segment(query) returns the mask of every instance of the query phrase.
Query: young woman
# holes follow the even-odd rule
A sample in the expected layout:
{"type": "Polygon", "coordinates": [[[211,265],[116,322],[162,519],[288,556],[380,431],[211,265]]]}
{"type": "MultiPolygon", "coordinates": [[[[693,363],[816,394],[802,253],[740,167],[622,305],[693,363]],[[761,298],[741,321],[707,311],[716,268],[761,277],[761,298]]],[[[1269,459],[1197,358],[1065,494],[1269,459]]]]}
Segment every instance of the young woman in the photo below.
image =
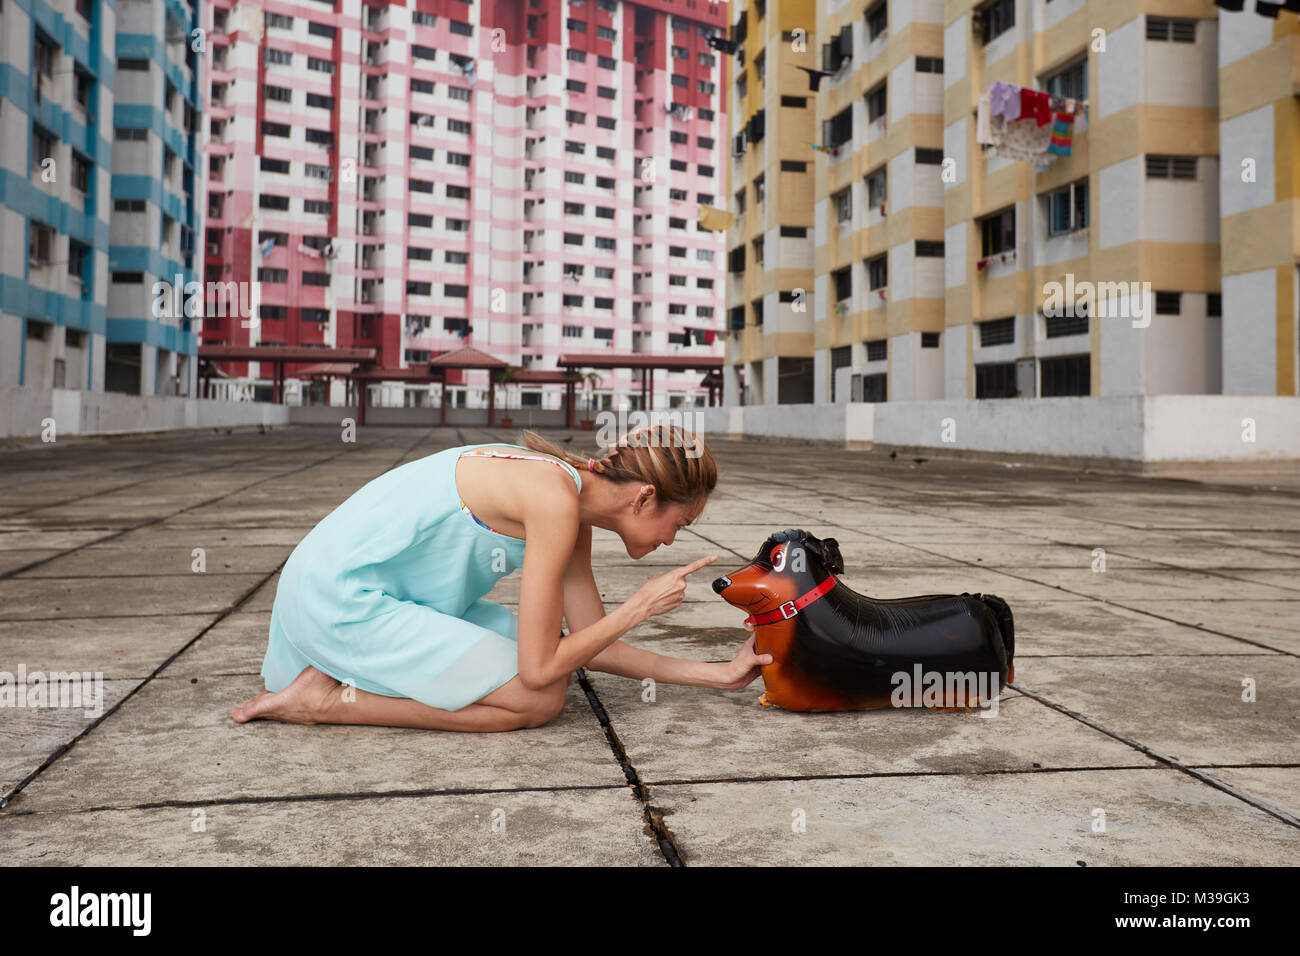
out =
{"type": "Polygon", "coordinates": [[[628,601],[606,614],[590,566],[593,526],[619,534],[630,557],[638,559],[674,541],[677,531],[697,519],[717,481],[716,463],[702,441],[677,426],[656,425],[630,431],[601,459],[580,458],[528,431],[523,445],[491,444],[455,447],[401,466],[369,482],[321,521],[296,547],[281,572],[270,623],[269,643],[262,670],[267,690],[235,707],[230,714],[238,722],[266,718],[298,723],[341,723],[465,731],[503,731],[543,725],[561,713],[570,676],[579,666],[637,679],[738,690],[751,683],[772,657],[754,654],[752,634],[731,663],[707,663],[667,657],[624,644],[620,637],[645,620],[680,606],[689,574],[717,560],[713,554],[649,579],[628,601]],[[484,599],[497,580],[522,566],[518,614],[484,599]]]}

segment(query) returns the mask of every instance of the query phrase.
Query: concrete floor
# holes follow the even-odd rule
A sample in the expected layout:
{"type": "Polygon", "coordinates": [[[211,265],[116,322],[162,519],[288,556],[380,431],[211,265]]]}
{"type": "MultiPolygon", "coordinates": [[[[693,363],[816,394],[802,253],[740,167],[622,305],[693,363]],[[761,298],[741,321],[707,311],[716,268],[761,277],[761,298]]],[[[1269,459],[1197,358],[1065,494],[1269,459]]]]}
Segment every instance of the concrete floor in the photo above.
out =
{"type": "MultiPolygon", "coordinates": [[[[916,461],[820,446],[710,440],[723,478],[699,524],[647,560],[632,563],[614,536],[597,531],[597,578],[611,610],[652,574],[716,551],[718,573],[743,566],[770,532],[796,526],[840,540],[849,586],[876,597],[983,590],[1006,598],[1016,614],[1017,682],[1003,694],[998,716],[905,711],[807,715],[760,708],[761,680],[736,693],[662,685],[649,703],[637,682],[590,671],[572,683],[564,714],[543,728],[484,736],[368,727],[233,723],[228,709],[257,690],[278,568],[311,526],[369,478],[453,444],[513,439],[507,431],[365,428],[351,445],[326,428],[288,430],[9,444],[0,457],[0,670],[103,672],[103,713],[73,708],[0,708],[0,827],[10,864],[857,864],[1294,864],[1300,862],[1300,496],[1293,481],[1203,483],[1050,469],[1014,462],[916,461]],[[206,549],[206,571],[192,571],[194,548],[206,549]],[[1106,549],[1105,572],[1093,571],[1093,549],[1106,549]],[[1243,681],[1254,682],[1255,701],[1243,702],[1243,681]]],[[[711,592],[712,570],[694,577],[684,606],[635,630],[627,639],[665,654],[726,661],[745,640],[740,614],[711,592]]],[[[489,597],[513,606],[519,583],[515,574],[489,597]]]]}

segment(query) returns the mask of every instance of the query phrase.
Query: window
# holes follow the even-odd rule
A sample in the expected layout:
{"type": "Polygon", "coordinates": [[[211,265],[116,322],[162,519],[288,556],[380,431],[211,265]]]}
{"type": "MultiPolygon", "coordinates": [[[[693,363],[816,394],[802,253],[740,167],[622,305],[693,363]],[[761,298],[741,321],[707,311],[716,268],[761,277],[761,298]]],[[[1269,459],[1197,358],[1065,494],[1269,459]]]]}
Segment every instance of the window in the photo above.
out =
{"type": "Polygon", "coordinates": [[[785,226],[781,226],[779,232],[780,237],[799,238],[807,238],[807,227],[785,226]]]}
{"type": "Polygon", "coordinates": [[[1209,293],[1207,296],[1206,313],[1208,317],[1222,317],[1221,293],[1209,293]]]}
{"type": "Polygon", "coordinates": [[[1155,308],[1156,314],[1169,315],[1177,315],[1181,313],[1181,292],[1157,291],[1155,295],[1155,308]]]}
{"type": "Polygon", "coordinates": [[[280,196],[264,194],[259,196],[259,207],[262,208],[286,211],[289,209],[289,198],[285,196],[280,196]]]}
{"type": "Polygon", "coordinates": [[[89,187],[91,165],[90,161],[73,150],[72,155],[72,185],[81,192],[89,192],[89,187]]]}
{"type": "Polygon", "coordinates": [[[115,129],[115,138],[120,141],[147,141],[147,129],[141,128],[127,128],[119,127],[115,129]]]}
{"type": "Polygon", "coordinates": [[[433,215],[413,213],[408,213],[408,225],[412,227],[424,227],[431,228],[433,225],[433,215]]]}
{"type": "Polygon", "coordinates": [[[1164,179],[1195,180],[1197,176],[1197,156],[1173,156],[1148,154],[1145,158],[1146,178],[1151,179],[1164,179]]]}
{"type": "Polygon", "coordinates": [[[612,147],[598,146],[596,148],[596,154],[598,158],[610,160],[614,160],[616,155],[615,151],[612,147]]]}
{"type": "MultiPolygon", "coordinates": [[[[292,53],[289,51],[280,50],[269,47],[265,49],[265,63],[268,65],[291,65],[292,61],[292,53]]],[[[123,61],[119,60],[119,68],[123,61]]]]}
{"type": "Polygon", "coordinates": [[[1048,397],[1091,394],[1090,383],[1091,359],[1089,354],[1047,358],[1041,359],[1041,396],[1048,397]]]}
{"type": "Polygon", "coordinates": [[[613,58],[600,55],[598,55],[597,64],[600,69],[613,70],[617,68],[617,63],[613,58]]]}
{"type": "Polygon", "coordinates": [[[982,256],[987,257],[1016,250],[1016,228],[1015,209],[1013,207],[1000,213],[981,220],[982,246],[982,256]]]}
{"type": "Polygon", "coordinates": [[[1089,221],[1089,184],[1085,179],[1046,195],[1048,210],[1048,236],[1060,235],[1088,227],[1089,221]]]}
{"type": "Polygon", "coordinates": [[[581,184],[585,184],[585,174],[580,172],[566,171],[565,174],[565,183],[581,184]]]}
{"type": "Polygon", "coordinates": [[[978,10],[976,14],[982,14],[982,43],[987,44],[997,37],[1011,29],[1015,24],[1015,0],[994,0],[994,2],[978,10]]]}
{"type": "Polygon", "coordinates": [[[1054,96],[1079,100],[1086,100],[1088,96],[1087,67],[1087,59],[1085,57],[1044,78],[1042,86],[1045,91],[1054,96]]]}
{"type": "Polygon", "coordinates": [[[585,63],[586,59],[586,53],[580,50],[571,48],[566,52],[566,57],[569,61],[581,63],[585,63]]]}
{"type": "Polygon", "coordinates": [[[406,295],[423,295],[427,296],[432,294],[432,283],[428,282],[416,281],[408,280],[406,284],[406,295]]]}
{"type": "Polygon", "coordinates": [[[457,87],[453,86],[448,88],[448,98],[468,102],[471,98],[471,93],[469,89],[464,87],[457,87]]]}
{"type": "Polygon", "coordinates": [[[427,147],[411,145],[408,151],[410,158],[415,159],[432,161],[434,158],[434,149],[427,147]]]}
{"type": "Polygon", "coordinates": [[[601,39],[612,42],[617,40],[617,34],[615,30],[604,26],[597,26],[597,36],[601,39]]]}
{"type": "Polygon", "coordinates": [[[934,57],[918,56],[916,59],[916,72],[921,73],[943,74],[943,58],[939,57],[934,57]]]}
{"type": "Polygon", "coordinates": [[[1086,312],[1086,305],[1080,304],[1075,307],[1076,315],[1045,315],[1045,330],[1046,338],[1056,338],[1089,333],[1089,318],[1086,312]]]}
{"type": "Polygon", "coordinates": [[[258,268],[258,281],[277,284],[283,284],[287,282],[287,270],[262,267],[258,268]]]}
{"type": "Polygon", "coordinates": [[[887,165],[868,175],[866,181],[868,206],[872,208],[883,206],[887,201],[887,165]]]}
{"type": "Polygon", "coordinates": [[[835,148],[850,140],[852,135],[852,106],[842,110],[831,119],[825,122],[825,127],[823,137],[825,145],[829,148],[835,148]]]}
{"type": "MultiPolygon", "coordinates": [[[[29,260],[34,265],[45,265],[49,263],[51,258],[54,239],[54,230],[48,226],[34,222],[32,222],[29,233],[29,260]]],[[[114,273],[114,281],[119,281],[116,276],[124,273],[114,273]]]]}
{"type": "Polygon", "coordinates": [[[468,167],[470,164],[470,155],[462,153],[448,151],[447,158],[449,164],[468,167]]]}
{"type": "Polygon", "coordinates": [[[262,124],[262,132],[264,136],[290,137],[290,128],[288,124],[264,121],[262,124]]]}
{"type": "Polygon", "coordinates": [[[325,272],[308,272],[304,271],[302,274],[302,281],[304,285],[313,286],[328,286],[330,283],[330,274],[325,272]]]}
{"type": "Polygon", "coordinates": [[[118,199],[114,201],[114,212],[132,212],[143,213],[145,210],[145,200],[139,199],[118,199]]]}
{"type": "Polygon", "coordinates": [[[571,32],[580,33],[587,33],[587,25],[585,21],[580,20],[573,18],[567,18],[566,25],[571,32]]]}
{"type": "Polygon", "coordinates": [[[267,84],[263,85],[263,94],[266,99],[286,103],[291,102],[291,89],[267,84]]]}
{"type": "Polygon", "coordinates": [[[780,167],[781,171],[785,171],[803,173],[807,171],[807,163],[802,161],[783,160],[780,167]]]}
{"type": "Polygon", "coordinates": [[[33,154],[33,165],[39,170],[43,161],[47,159],[53,159],[57,140],[49,133],[39,127],[33,126],[32,146],[33,154]]]}
{"type": "Polygon", "coordinates": [[[851,188],[846,188],[833,195],[832,199],[837,215],[837,223],[845,223],[850,221],[852,217],[851,188]]]}
{"type": "Polygon", "coordinates": [[[671,82],[673,86],[684,88],[688,86],[688,79],[686,76],[679,74],[672,74],[671,78],[671,82]]]}
{"type": "Polygon", "coordinates": [[[879,339],[877,340],[870,340],[865,342],[867,362],[887,360],[888,350],[888,339],[879,339]]]}
{"type": "Polygon", "coordinates": [[[416,25],[432,27],[436,25],[436,17],[435,15],[417,11],[413,11],[411,15],[412,23],[416,25]]]}
{"type": "Polygon", "coordinates": [[[1176,19],[1148,16],[1146,20],[1146,39],[1154,41],[1167,41],[1187,43],[1195,43],[1196,27],[1196,19],[1176,19]]]}
{"type": "Polygon", "coordinates": [[[584,82],[572,79],[568,79],[566,82],[566,89],[569,91],[581,93],[586,91],[586,83],[584,82]]]}
{"type": "Polygon", "coordinates": [[[807,97],[787,96],[782,96],[780,103],[781,107],[798,108],[806,108],[807,104],[807,97]]]}
{"type": "Polygon", "coordinates": [[[444,284],[444,295],[448,297],[467,298],[468,294],[468,286],[463,284],[444,284]]]}
{"type": "Polygon", "coordinates": [[[435,92],[435,84],[429,81],[417,79],[411,79],[410,84],[411,92],[431,94],[435,92]]]}
{"type": "Polygon", "coordinates": [[[943,161],[943,153],[942,149],[917,147],[915,153],[915,160],[917,164],[924,164],[941,165],[943,161]]]}
{"type": "Polygon", "coordinates": [[[325,96],[320,94],[308,92],[306,95],[306,105],[309,107],[329,109],[333,109],[335,98],[331,96],[325,96]]]}
{"type": "Polygon", "coordinates": [[[286,29],[291,29],[293,25],[293,18],[285,15],[269,12],[265,14],[265,26],[286,29]]]}
{"type": "Polygon", "coordinates": [[[117,62],[117,69],[122,70],[131,71],[148,72],[150,68],[150,64],[148,59],[140,58],[119,58],[117,62]]]}
{"type": "Polygon", "coordinates": [[[317,214],[323,214],[327,215],[331,212],[332,206],[331,202],[319,200],[304,199],[304,213],[317,214]]]}
{"type": "Polygon", "coordinates": [[[980,364],[975,365],[976,379],[976,398],[1006,398],[1015,397],[1018,391],[1015,379],[1016,363],[1004,363],[980,364]]]}
{"type": "Polygon", "coordinates": [[[887,83],[882,83],[866,94],[866,99],[869,123],[885,116],[887,112],[887,83]]]}
{"type": "Polygon", "coordinates": [[[931,240],[917,240],[915,244],[915,255],[918,257],[933,257],[942,258],[944,255],[944,242],[931,240]]]}
{"type": "Polygon", "coordinates": [[[413,44],[409,49],[413,58],[432,60],[436,60],[437,52],[434,48],[417,44],[413,44]]]}
{"type": "Polygon", "coordinates": [[[614,336],[614,330],[611,328],[593,328],[593,338],[600,340],[612,340],[614,336]]]}
{"type": "Polygon", "coordinates": [[[616,240],[613,238],[596,236],[594,239],[595,248],[612,251],[616,249],[616,240]]]}
{"type": "Polygon", "coordinates": [[[852,271],[850,267],[845,267],[834,272],[833,275],[835,286],[836,303],[849,299],[852,295],[852,271]]]}
{"type": "Polygon", "coordinates": [[[886,32],[888,23],[888,0],[882,0],[866,11],[865,16],[869,40],[873,40],[886,32]]]}
{"type": "Polygon", "coordinates": [[[332,74],[334,73],[334,65],[333,61],[319,58],[308,57],[307,62],[307,68],[310,70],[332,74]]]}
{"type": "Polygon", "coordinates": [[[597,128],[611,129],[610,130],[616,129],[617,125],[617,121],[612,117],[597,116],[596,121],[597,128]]]}
{"type": "Polygon", "coordinates": [[[569,245],[584,245],[585,239],[584,234],[574,233],[564,233],[564,244],[569,245]]]}
{"type": "Polygon", "coordinates": [[[314,178],[326,181],[332,180],[333,174],[333,170],[331,167],[311,164],[304,164],[304,175],[309,178],[314,178]]]}
{"type": "Polygon", "coordinates": [[[874,291],[885,288],[888,284],[888,258],[887,253],[866,261],[869,283],[869,290],[874,291]]]}
{"type": "Polygon", "coordinates": [[[836,377],[835,373],[838,369],[851,366],[851,346],[834,347],[830,348],[831,372],[830,378],[831,384],[831,402],[836,400],[836,377]]]}
{"type": "Polygon", "coordinates": [[[1014,343],[1015,339],[1015,317],[1008,317],[999,319],[977,323],[980,335],[980,347],[986,347],[1014,343]]]}
{"type": "Polygon", "coordinates": [[[450,22],[450,32],[458,35],[473,36],[473,27],[470,23],[452,20],[450,22]]]}
{"type": "Polygon", "coordinates": [[[574,141],[566,141],[566,152],[575,153],[581,155],[585,155],[585,144],[574,141]]]}
{"type": "Polygon", "coordinates": [[[938,348],[940,343],[940,333],[936,332],[921,332],[921,348],[938,348]]]}

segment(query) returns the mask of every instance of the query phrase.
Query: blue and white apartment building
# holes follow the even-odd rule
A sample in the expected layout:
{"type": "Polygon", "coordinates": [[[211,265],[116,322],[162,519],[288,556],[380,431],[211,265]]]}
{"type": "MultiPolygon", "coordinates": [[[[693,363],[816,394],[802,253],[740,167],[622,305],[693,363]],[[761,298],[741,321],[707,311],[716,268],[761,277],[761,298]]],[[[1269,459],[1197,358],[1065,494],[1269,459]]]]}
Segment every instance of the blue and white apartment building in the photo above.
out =
{"type": "Polygon", "coordinates": [[[198,319],[155,308],[154,283],[201,280],[200,199],[205,189],[200,140],[205,49],[199,5],[181,0],[0,0],[0,394],[19,395],[13,389],[113,392],[145,396],[194,394],[198,319]]]}

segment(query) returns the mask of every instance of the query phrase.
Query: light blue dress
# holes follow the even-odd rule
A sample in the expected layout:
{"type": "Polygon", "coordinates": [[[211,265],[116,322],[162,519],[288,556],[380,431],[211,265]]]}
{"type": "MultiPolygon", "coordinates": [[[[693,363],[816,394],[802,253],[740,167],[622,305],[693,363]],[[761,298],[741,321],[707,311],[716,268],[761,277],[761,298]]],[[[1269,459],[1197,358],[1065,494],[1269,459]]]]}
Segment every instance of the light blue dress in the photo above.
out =
{"type": "MultiPolygon", "coordinates": [[[[451,448],[398,467],[367,483],[328,515],[299,542],[281,571],[271,615],[268,646],[261,673],[270,692],[286,688],[309,664],[340,681],[380,695],[413,699],[439,709],[458,710],[481,699],[517,675],[517,615],[508,608],[482,599],[501,578],[522,566],[525,542],[482,525],[461,503],[453,475],[461,454],[488,446],[524,447],[497,442],[451,448]]],[[[525,455],[550,461],[568,470],[581,490],[581,476],[570,464],[525,448],[525,455]]]]}

